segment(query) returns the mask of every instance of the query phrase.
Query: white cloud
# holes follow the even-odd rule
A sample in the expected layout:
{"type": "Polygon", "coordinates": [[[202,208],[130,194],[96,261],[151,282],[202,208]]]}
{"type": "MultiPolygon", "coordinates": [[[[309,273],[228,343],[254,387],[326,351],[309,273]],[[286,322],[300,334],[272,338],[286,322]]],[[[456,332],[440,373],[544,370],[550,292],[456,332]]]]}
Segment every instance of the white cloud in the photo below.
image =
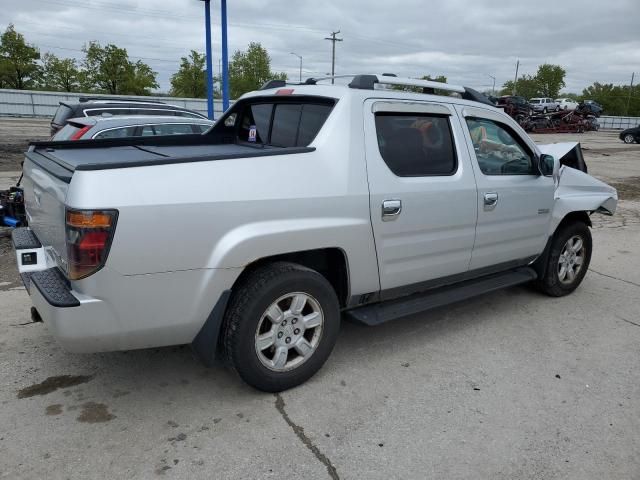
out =
{"type": "MultiPolygon", "coordinates": [[[[230,52],[245,48],[250,41],[260,42],[270,53],[274,71],[284,71],[294,80],[298,75],[298,58],[291,55],[292,50],[303,56],[303,77],[330,72],[331,43],[323,39],[333,30],[339,30],[344,41],[337,44],[336,72],[391,72],[412,76],[444,74],[453,82],[485,89],[492,84],[491,75],[496,77],[498,86],[513,77],[516,59],[521,61],[521,73],[534,73],[538,65],[545,62],[558,63],[567,69],[567,91],[578,91],[593,82],[626,83],[634,69],[640,72],[640,41],[637,24],[637,3],[632,0],[601,2],[575,0],[526,2],[503,0],[455,0],[439,1],[409,0],[399,3],[384,1],[265,1],[235,0],[228,2],[230,52]]],[[[22,0],[18,2],[1,1],[6,4],[0,10],[0,29],[11,23],[33,44],[62,56],[81,57],[80,49],[86,41],[94,40],[126,47],[131,57],[142,58],[158,72],[161,88],[168,89],[170,76],[178,67],[179,58],[192,49],[204,51],[203,3],[197,0],[86,0],[80,3],[69,0],[22,0]]],[[[212,1],[214,64],[217,71],[220,50],[219,1],[212,1]]]]}

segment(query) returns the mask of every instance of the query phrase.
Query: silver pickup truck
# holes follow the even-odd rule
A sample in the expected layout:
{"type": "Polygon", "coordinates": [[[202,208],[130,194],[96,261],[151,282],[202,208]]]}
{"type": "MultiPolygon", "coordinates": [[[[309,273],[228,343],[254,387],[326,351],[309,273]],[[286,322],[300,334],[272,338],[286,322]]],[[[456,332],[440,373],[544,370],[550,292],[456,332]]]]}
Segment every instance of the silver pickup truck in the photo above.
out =
{"type": "Polygon", "coordinates": [[[570,294],[585,277],[591,256],[590,215],[595,212],[614,214],[617,202],[616,190],[588,175],[581,155],[561,157],[543,153],[516,123],[470,88],[382,75],[357,75],[346,85],[327,85],[316,79],[294,85],[276,81],[242,97],[203,135],[38,143],[31,144],[23,168],[28,228],[14,230],[13,239],[19,267],[36,311],[62,345],[72,352],[91,352],[189,344],[206,365],[223,358],[248,383],[263,391],[279,391],[303,383],[322,367],[337,340],[341,317],[373,325],[528,281],[552,297],[570,294]],[[389,84],[410,86],[411,92],[388,89],[389,84]]]}

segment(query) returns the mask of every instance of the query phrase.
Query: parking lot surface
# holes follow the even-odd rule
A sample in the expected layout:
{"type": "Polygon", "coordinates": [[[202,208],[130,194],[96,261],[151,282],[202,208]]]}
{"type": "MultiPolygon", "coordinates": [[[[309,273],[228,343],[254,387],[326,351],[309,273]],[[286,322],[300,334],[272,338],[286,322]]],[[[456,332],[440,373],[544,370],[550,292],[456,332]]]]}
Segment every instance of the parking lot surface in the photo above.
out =
{"type": "MultiPolygon", "coordinates": [[[[254,391],[221,365],[207,370],[193,358],[188,346],[90,355],[69,354],[60,348],[42,324],[30,324],[30,301],[17,275],[6,228],[0,232],[0,478],[84,479],[89,478],[297,478],[384,479],[392,478],[487,479],[640,479],[640,319],[638,303],[640,296],[640,145],[624,145],[613,132],[594,132],[581,135],[536,135],[537,143],[580,140],[591,173],[618,187],[621,197],[618,213],[612,217],[593,216],[594,253],[589,273],[574,295],[550,299],[526,287],[516,287],[373,328],[343,322],[338,345],[324,368],[306,384],[275,396],[254,391]]],[[[8,185],[19,174],[7,167],[0,175],[0,187],[8,185]]],[[[35,122],[31,135],[46,135],[46,122],[35,122]]]]}

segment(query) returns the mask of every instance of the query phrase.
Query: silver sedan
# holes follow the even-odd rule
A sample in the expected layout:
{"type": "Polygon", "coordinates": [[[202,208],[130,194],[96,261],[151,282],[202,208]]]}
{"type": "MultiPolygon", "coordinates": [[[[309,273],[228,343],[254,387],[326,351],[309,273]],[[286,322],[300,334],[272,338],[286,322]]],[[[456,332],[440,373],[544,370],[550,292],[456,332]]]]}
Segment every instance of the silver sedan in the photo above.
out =
{"type": "Polygon", "coordinates": [[[172,116],[137,116],[114,116],[84,117],[69,119],[66,125],[51,138],[55,141],[64,140],[79,140],[136,137],[189,134],[201,134],[210,128],[214,122],[206,119],[189,118],[172,116]]]}

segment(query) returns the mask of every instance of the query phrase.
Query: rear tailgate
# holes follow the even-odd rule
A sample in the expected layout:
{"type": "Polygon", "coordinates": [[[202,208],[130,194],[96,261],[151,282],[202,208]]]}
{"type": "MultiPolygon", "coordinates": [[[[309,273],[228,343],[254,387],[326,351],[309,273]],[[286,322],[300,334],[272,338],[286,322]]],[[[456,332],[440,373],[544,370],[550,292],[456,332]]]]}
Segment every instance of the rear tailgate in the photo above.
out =
{"type": "Polygon", "coordinates": [[[47,253],[59,267],[66,271],[67,257],[65,242],[65,201],[71,177],[73,172],[63,167],[37,152],[29,151],[23,167],[24,178],[23,183],[26,213],[29,226],[37,236],[47,253]]]}

